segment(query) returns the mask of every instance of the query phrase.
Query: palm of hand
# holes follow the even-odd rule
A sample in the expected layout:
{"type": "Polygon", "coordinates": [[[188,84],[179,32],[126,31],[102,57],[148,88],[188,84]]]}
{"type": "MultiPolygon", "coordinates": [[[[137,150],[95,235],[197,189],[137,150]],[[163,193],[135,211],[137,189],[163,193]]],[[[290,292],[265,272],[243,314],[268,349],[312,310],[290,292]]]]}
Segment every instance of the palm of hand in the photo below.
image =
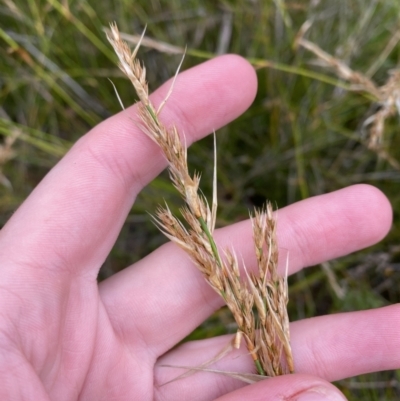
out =
{"type": "MultiPolygon", "coordinates": [[[[98,271],[110,250],[137,194],[164,166],[163,158],[153,143],[136,129],[131,119],[135,112],[134,107],[102,123],[80,140],[67,155],[47,176],[5,226],[0,236],[0,255],[2,262],[0,282],[0,375],[3,383],[0,389],[0,399],[9,400],[178,400],[239,399],[261,395],[272,400],[278,394],[289,397],[309,388],[331,388],[323,379],[332,380],[377,369],[390,369],[399,365],[399,358],[392,355],[397,346],[396,327],[390,322],[398,308],[321,318],[292,324],[292,340],[296,367],[299,374],[274,379],[235,391],[241,384],[231,379],[211,374],[198,374],[165,386],[159,386],[182,372],[160,367],[163,363],[196,366],[216,355],[229,340],[222,338],[188,344],[172,349],[178,342],[222,304],[183,253],[171,244],[165,245],[138,263],[98,285],[96,279],[98,271]],[[386,347],[379,358],[371,358],[370,346],[378,334],[371,330],[377,327],[386,347]],[[337,334],[354,333],[331,352],[322,351],[337,344],[337,334]],[[365,332],[366,322],[372,320],[380,322],[365,332]],[[365,360],[357,361],[357,353],[364,351],[365,360]],[[358,333],[363,333],[363,341],[359,341],[358,333]],[[317,374],[320,379],[303,374],[317,374]]],[[[290,251],[291,271],[348,253],[376,242],[388,231],[391,219],[390,207],[383,195],[371,187],[358,186],[301,202],[279,212],[278,236],[281,246],[290,251]]],[[[164,121],[178,123],[190,142],[228,122],[247,108],[253,98],[256,84],[253,71],[242,59],[227,55],[182,74],[163,116],[164,121]]],[[[243,222],[219,231],[217,237],[221,245],[233,245],[249,267],[253,261],[250,223],[243,222]]],[[[249,371],[252,363],[244,357],[220,362],[220,369],[249,371]]],[[[155,103],[163,97],[168,86],[164,86],[154,96],[155,103]]],[[[338,398],[340,393],[330,389],[338,398]]]]}

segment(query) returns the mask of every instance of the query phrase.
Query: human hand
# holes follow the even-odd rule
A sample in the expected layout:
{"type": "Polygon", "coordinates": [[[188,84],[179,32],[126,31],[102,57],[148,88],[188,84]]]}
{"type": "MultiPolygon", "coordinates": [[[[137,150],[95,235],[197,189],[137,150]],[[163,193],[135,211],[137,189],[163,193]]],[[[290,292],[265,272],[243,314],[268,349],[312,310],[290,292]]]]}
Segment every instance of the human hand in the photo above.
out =
{"type": "MultiPolygon", "coordinates": [[[[98,285],[96,280],[99,269],[110,251],[136,196],[165,166],[165,161],[156,145],[136,128],[132,120],[136,110],[135,105],[99,125],[78,141],[68,154],[55,166],[0,232],[0,358],[0,400],[70,401],[131,400],[296,400],[306,391],[317,399],[341,399],[340,393],[327,382],[371,371],[399,367],[397,305],[377,310],[322,317],[292,323],[291,332],[296,374],[274,378],[239,389],[243,384],[227,377],[204,372],[161,386],[183,372],[174,368],[164,368],[163,364],[197,366],[216,355],[229,340],[225,337],[189,343],[172,348],[222,304],[221,300],[208,286],[185,254],[173,244],[166,244],[142,260],[98,285]]],[[[300,202],[279,211],[278,236],[280,246],[290,252],[290,273],[373,244],[385,235],[391,223],[391,208],[385,197],[376,189],[362,184],[300,202]]],[[[230,121],[246,109],[255,95],[256,81],[253,69],[243,60],[235,56],[223,56],[181,74],[161,118],[167,125],[175,122],[189,144],[230,121]]],[[[220,230],[215,234],[221,246],[233,246],[249,268],[254,260],[250,223],[246,221],[220,230]]],[[[251,371],[252,363],[242,350],[243,357],[228,357],[218,362],[218,370],[251,371]]],[[[170,87],[166,84],[153,95],[153,102],[159,104],[170,87]]]]}

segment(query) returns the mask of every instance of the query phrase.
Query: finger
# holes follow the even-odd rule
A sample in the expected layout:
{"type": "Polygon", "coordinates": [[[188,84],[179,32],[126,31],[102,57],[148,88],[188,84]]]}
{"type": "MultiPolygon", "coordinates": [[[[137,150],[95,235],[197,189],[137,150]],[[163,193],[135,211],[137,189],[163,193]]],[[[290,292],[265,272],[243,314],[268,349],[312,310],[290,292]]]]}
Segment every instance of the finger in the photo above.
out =
{"type": "MultiPolygon", "coordinates": [[[[318,317],[292,323],[290,327],[292,349],[296,373],[314,375],[330,382],[362,374],[400,368],[400,339],[398,335],[400,326],[399,304],[379,309],[318,317]]],[[[180,366],[199,366],[217,355],[231,340],[231,336],[222,336],[217,338],[187,343],[168,353],[157,362],[155,373],[156,380],[165,399],[173,399],[173,395],[178,392],[186,399],[191,399],[197,395],[199,383],[209,392],[203,392],[204,400],[216,398],[215,388],[223,388],[226,393],[243,385],[233,379],[215,374],[201,372],[163,386],[160,385],[172,380],[182,373],[182,369],[164,367],[165,365],[180,366]]],[[[233,352],[211,368],[223,371],[240,372],[254,372],[254,367],[246,349],[233,352]]]]}
{"type": "MultiPolygon", "coordinates": [[[[129,269],[125,270],[102,283],[100,288],[102,299],[116,327],[123,327],[125,338],[136,339],[139,334],[146,342],[149,349],[153,349],[156,355],[161,355],[182,339],[217,309],[222,306],[222,300],[206,283],[202,276],[191,263],[185,253],[179,250],[171,243],[159,249],[129,269]]],[[[373,244],[378,241],[387,233],[391,223],[391,207],[382,193],[373,187],[364,185],[357,185],[332,193],[311,198],[278,211],[278,244],[284,255],[284,265],[289,254],[289,273],[295,272],[305,266],[313,265],[333,258],[341,256],[373,244]]],[[[226,247],[232,247],[250,270],[256,264],[252,242],[251,224],[247,221],[217,231],[217,241],[222,249],[226,247]]]]}
{"type": "MultiPolygon", "coordinates": [[[[96,277],[98,269],[110,250],[138,192],[165,167],[165,160],[155,144],[140,131],[135,123],[136,105],[96,126],[95,128],[79,141],[45,178],[13,216],[1,233],[0,253],[3,266],[11,259],[14,265],[51,267],[55,271],[89,272],[92,278],[96,277]]],[[[175,124],[184,135],[188,144],[219,128],[241,114],[252,102],[256,89],[255,70],[244,60],[236,56],[223,56],[180,74],[175,84],[173,93],[163,110],[160,117],[167,126],[175,124]]],[[[168,90],[171,83],[167,83],[151,96],[156,105],[160,103],[168,90]]]]}
{"type": "Polygon", "coordinates": [[[215,374],[217,373],[204,373],[200,372],[197,376],[196,383],[192,383],[190,389],[182,382],[179,389],[171,387],[169,383],[155,388],[155,400],[161,400],[166,401],[180,399],[189,399],[192,401],[207,401],[211,400],[220,401],[234,401],[238,400],[261,401],[275,400],[296,401],[342,401],[346,400],[343,394],[334,386],[328,382],[320,378],[304,374],[295,374],[270,378],[260,382],[247,386],[239,382],[230,386],[226,386],[226,376],[215,374]],[[215,376],[211,384],[207,379],[207,375],[215,376]]]}
{"type": "MultiPolygon", "coordinates": [[[[316,377],[299,374],[275,377],[235,391],[218,398],[214,401],[240,401],[244,400],[255,401],[274,401],[278,400],[293,401],[345,401],[346,399],[342,393],[338,389],[328,382],[316,377]]],[[[197,401],[215,399],[213,398],[196,398],[197,401]]],[[[171,400],[175,398],[159,398],[165,400],[171,400]]]]}
{"type": "Polygon", "coordinates": [[[400,339],[399,334],[400,325],[399,304],[378,309],[327,316],[318,317],[293,323],[291,330],[293,331],[293,349],[297,363],[297,369],[301,372],[315,374],[330,381],[334,381],[366,373],[400,368],[400,339]]]}

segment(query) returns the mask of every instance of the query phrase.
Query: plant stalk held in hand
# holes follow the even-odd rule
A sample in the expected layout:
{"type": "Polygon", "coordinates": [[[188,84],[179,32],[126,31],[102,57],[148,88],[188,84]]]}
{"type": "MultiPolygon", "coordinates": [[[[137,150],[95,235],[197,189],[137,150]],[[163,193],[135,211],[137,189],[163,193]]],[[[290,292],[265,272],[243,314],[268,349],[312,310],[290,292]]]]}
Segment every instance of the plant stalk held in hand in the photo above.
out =
{"type": "Polygon", "coordinates": [[[171,240],[188,253],[211,287],[221,296],[232,313],[238,327],[238,339],[242,338],[254,362],[258,374],[264,376],[275,376],[293,372],[294,368],[290,345],[289,322],[287,314],[288,290],[286,277],[279,276],[277,272],[278,260],[278,247],[276,237],[276,220],[270,203],[261,211],[256,211],[252,219],[253,235],[258,266],[257,273],[248,272],[244,265],[241,274],[236,254],[231,250],[226,250],[221,254],[214,239],[213,234],[215,228],[217,204],[216,197],[216,169],[214,165],[214,184],[212,207],[199,190],[200,174],[189,175],[186,148],[175,126],[165,127],[159,117],[166,99],[157,110],[150,100],[146,76],[146,69],[136,57],[140,44],[132,51],[121,38],[116,24],[111,24],[107,36],[119,59],[119,67],[130,80],[140,100],[139,111],[141,129],[160,147],[168,162],[171,181],[185,201],[185,205],[181,210],[185,224],[172,214],[167,205],[157,210],[156,221],[161,231],[171,240]]]}

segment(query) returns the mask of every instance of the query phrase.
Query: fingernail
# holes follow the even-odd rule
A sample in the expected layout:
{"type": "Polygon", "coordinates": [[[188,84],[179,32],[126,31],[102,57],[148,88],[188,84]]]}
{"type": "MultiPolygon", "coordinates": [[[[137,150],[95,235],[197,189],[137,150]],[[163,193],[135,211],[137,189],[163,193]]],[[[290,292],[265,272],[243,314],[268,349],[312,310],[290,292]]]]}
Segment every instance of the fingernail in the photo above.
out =
{"type": "Polygon", "coordinates": [[[296,401],[346,401],[346,399],[337,391],[331,389],[327,387],[317,387],[307,390],[307,391],[297,395],[294,399],[296,401]]]}

